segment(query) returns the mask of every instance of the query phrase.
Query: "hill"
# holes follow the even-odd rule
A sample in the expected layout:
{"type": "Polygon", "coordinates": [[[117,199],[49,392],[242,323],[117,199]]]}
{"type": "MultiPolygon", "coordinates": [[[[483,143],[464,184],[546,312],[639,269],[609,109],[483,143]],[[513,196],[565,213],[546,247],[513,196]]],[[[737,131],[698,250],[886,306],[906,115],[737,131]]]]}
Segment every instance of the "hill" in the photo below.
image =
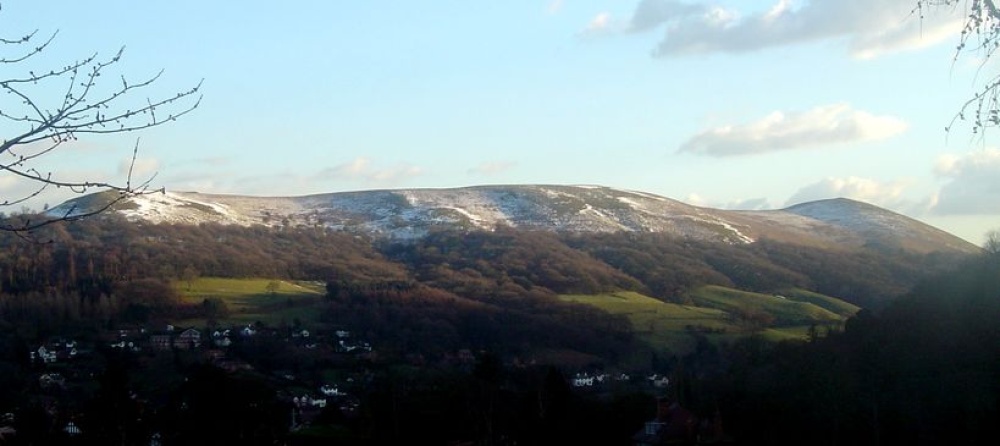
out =
{"type": "MultiPolygon", "coordinates": [[[[261,197],[180,192],[134,196],[116,204],[112,212],[133,221],[191,224],[214,223],[248,226],[260,225],[275,227],[318,227],[395,240],[420,238],[439,230],[493,230],[499,227],[577,233],[611,233],[618,232],[667,234],[688,239],[736,244],[747,244],[768,240],[825,248],[868,246],[891,250],[898,249],[914,252],[975,252],[978,248],[962,239],[912,219],[875,206],[847,199],[824,200],[771,211],[735,211],[694,206],[654,194],[594,186],[528,185],[498,185],[442,189],[410,189],[365,191],[323,194],[295,197],[261,197]]],[[[51,209],[48,214],[58,216],[83,213],[107,203],[109,193],[99,193],[76,198],[51,209]]]]}

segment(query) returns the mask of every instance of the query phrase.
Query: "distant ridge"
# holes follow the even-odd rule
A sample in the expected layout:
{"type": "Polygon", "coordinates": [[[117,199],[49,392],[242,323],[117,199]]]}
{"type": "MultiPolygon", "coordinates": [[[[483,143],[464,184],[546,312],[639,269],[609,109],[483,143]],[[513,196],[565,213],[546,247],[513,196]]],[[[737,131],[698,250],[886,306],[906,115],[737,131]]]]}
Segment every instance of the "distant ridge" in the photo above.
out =
{"type": "MultiPolygon", "coordinates": [[[[311,226],[397,239],[419,238],[435,230],[492,230],[500,226],[521,229],[573,232],[649,232],[735,244],[746,244],[765,239],[822,247],[863,246],[921,252],[945,251],[976,252],[978,248],[960,238],[905,216],[868,204],[842,198],[799,204],[782,210],[756,211],[725,210],[694,206],[655,194],[595,186],[539,185],[490,185],[440,189],[409,189],[344,192],[291,197],[264,197],[186,192],[166,192],[132,197],[117,204],[111,212],[133,221],[186,224],[214,223],[240,225],[311,226]]],[[[75,198],[51,209],[50,215],[82,213],[105,204],[112,196],[105,192],[75,198]]]]}

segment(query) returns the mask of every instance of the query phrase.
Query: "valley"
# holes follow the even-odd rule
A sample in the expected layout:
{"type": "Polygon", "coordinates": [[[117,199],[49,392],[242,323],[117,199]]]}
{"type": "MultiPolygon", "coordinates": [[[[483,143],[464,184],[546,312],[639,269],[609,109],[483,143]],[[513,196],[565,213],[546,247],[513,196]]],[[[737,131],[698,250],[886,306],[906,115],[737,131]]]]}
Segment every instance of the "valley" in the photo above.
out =
{"type": "MultiPolygon", "coordinates": [[[[478,189],[497,197],[504,207],[468,199],[469,190],[406,192],[408,205],[384,191],[366,197],[352,196],[354,223],[343,225],[343,211],[280,207],[272,199],[200,199],[156,207],[124,202],[102,216],[39,228],[29,243],[13,234],[0,234],[0,326],[5,340],[0,364],[19,385],[0,394],[0,404],[21,420],[44,408],[47,422],[95,433],[112,425],[125,426],[138,436],[168,435],[171,442],[250,435],[297,444],[331,441],[377,445],[401,435],[383,426],[398,425],[416,438],[439,443],[482,437],[482,418],[521,438],[602,438],[609,444],[624,444],[661,397],[675,398],[706,418],[732,379],[754,371],[762,358],[785,350],[847,342],[867,313],[892,311],[917,287],[981,256],[977,249],[920,224],[867,205],[838,201],[767,213],[696,209],[644,194],[596,188],[478,189]],[[216,222],[163,217],[191,212],[227,217],[216,222]],[[569,428],[569,419],[595,419],[621,413],[589,428],[569,428]],[[677,213],[650,217],[650,203],[673,207],[677,213]],[[141,408],[157,413],[148,422],[130,418],[141,408]],[[117,407],[122,420],[104,419],[107,404],[117,407]],[[208,413],[232,413],[207,426],[202,420],[208,413]],[[521,409],[544,394],[543,411],[521,409]],[[263,203],[273,204],[266,212],[248,212],[263,203]],[[505,220],[485,218],[502,208],[505,220]],[[365,209],[375,196],[382,207],[365,209]],[[577,221],[567,215],[590,215],[577,221]]],[[[33,441],[72,441],[71,435],[18,423],[33,441]]],[[[755,418],[727,404],[725,412],[740,436],[750,435],[742,426],[755,418]]]]}

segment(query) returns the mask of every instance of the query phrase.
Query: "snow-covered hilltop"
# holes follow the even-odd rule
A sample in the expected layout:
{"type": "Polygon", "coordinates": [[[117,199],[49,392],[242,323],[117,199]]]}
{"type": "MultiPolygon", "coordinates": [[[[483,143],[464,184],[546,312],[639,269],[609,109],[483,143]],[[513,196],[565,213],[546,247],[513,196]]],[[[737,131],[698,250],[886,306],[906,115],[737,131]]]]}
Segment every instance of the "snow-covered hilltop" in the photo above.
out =
{"type": "MultiPolygon", "coordinates": [[[[653,232],[730,243],[752,243],[761,238],[818,245],[842,244],[861,245],[884,244],[922,251],[945,250],[969,251],[976,248],[956,237],[904,216],[870,205],[846,199],[826,200],[773,211],[735,211],[698,207],[653,194],[595,186],[502,185],[441,189],[409,189],[348,192],[292,197],[260,197],[182,192],[157,193],[131,197],[116,204],[111,211],[134,221],[189,224],[207,223],[280,226],[313,226],[399,239],[420,237],[435,229],[491,230],[501,226],[516,228],[579,232],[653,232]]],[[[79,213],[96,208],[110,199],[109,193],[99,193],[70,200],[50,210],[51,215],[79,213]]]]}

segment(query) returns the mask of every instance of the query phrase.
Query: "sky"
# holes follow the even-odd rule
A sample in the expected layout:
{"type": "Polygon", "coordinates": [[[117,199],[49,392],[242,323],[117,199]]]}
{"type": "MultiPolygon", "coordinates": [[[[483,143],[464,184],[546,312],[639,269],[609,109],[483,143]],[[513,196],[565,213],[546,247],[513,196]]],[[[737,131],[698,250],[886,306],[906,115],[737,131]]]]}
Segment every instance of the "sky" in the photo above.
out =
{"type": "MultiPolygon", "coordinates": [[[[777,209],[820,198],[849,197],[899,212],[980,244],[988,230],[1000,228],[1000,129],[977,134],[967,122],[952,122],[964,103],[1000,70],[995,61],[974,52],[955,54],[965,10],[940,8],[913,14],[915,0],[699,0],[335,1],[306,0],[219,2],[176,0],[170,2],[11,0],[0,2],[0,36],[10,39],[38,30],[31,46],[56,33],[53,42],[29,62],[0,64],[0,79],[15,79],[30,71],[44,72],[96,53],[104,61],[125,47],[121,60],[106,69],[93,98],[164,71],[153,84],[119,103],[120,109],[172,96],[201,83],[199,107],[172,123],[122,135],[84,135],[35,161],[38,171],[64,179],[124,180],[131,164],[133,177],[170,191],[286,196],[373,189],[440,188],[490,184],[589,184],[654,193],[696,205],[732,209],[777,209]]],[[[33,91],[43,108],[57,106],[67,81],[57,80],[33,91]]],[[[29,194],[28,185],[0,172],[0,197],[7,201],[29,194]]],[[[67,190],[49,190],[18,206],[55,205],[72,195],[67,190]]],[[[3,137],[23,132],[18,121],[0,120],[3,137]]],[[[0,97],[0,112],[25,106],[8,95],[0,97]]],[[[11,59],[24,45],[4,45],[2,58],[11,59]]]]}

